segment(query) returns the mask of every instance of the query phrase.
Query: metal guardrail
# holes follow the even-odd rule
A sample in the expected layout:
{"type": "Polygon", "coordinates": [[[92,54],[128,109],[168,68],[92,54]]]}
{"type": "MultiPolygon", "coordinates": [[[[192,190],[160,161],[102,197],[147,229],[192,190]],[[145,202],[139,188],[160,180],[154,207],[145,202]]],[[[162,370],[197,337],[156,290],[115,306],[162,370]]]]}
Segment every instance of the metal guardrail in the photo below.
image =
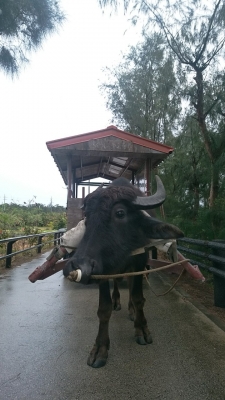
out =
{"type": "Polygon", "coordinates": [[[3,239],[0,240],[0,245],[6,243],[7,243],[6,250],[6,254],[2,256],[0,256],[0,260],[2,260],[6,259],[6,268],[9,268],[11,265],[12,257],[16,255],[36,248],[37,249],[37,253],[41,253],[41,250],[43,246],[47,244],[52,243],[53,243],[55,247],[57,244],[60,244],[60,238],[66,230],[66,229],[63,228],[56,231],[46,232],[45,232],[38,234],[26,235],[3,239]],[[21,240],[27,240],[32,238],[36,238],[37,240],[37,244],[26,248],[26,249],[21,250],[13,252],[13,244],[18,241],[21,240]],[[48,236],[52,236],[52,234],[54,238],[44,243],[42,243],[42,238],[48,236]]]}
{"type": "Polygon", "coordinates": [[[189,254],[193,255],[194,259],[193,259],[188,256],[192,264],[197,264],[201,268],[213,274],[214,284],[214,302],[215,306],[221,307],[225,308],[225,240],[206,241],[197,239],[187,238],[178,239],[178,250],[182,252],[183,255],[189,254]],[[185,244],[182,246],[179,244],[185,244]]]}

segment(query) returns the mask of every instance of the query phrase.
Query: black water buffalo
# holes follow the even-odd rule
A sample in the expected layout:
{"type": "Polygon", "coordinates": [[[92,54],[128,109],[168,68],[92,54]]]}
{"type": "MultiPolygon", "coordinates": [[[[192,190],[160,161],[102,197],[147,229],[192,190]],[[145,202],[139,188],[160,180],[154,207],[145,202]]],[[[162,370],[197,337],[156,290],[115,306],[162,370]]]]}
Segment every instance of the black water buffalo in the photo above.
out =
{"type": "MultiPolygon", "coordinates": [[[[148,197],[123,178],[118,178],[105,189],[99,188],[85,198],[84,206],[86,221],[86,230],[75,254],[68,262],[64,270],[64,276],[73,275],[73,271],[80,269],[82,273],[81,283],[89,283],[91,274],[112,274],[144,270],[146,265],[148,256],[147,251],[137,255],[131,255],[134,250],[147,246],[151,239],[170,239],[182,237],[183,233],[176,227],[148,216],[143,210],[156,208],[165,201],[165,191],[161,181],[157,176],[157,192],[153,195],[148,197]]],[[[108,330],[109,321],[112,311],[112,301],[108,280],[99,280],[99,306],[98,310],[99,324],[99,331],[93,348],[88,358],[87,364],[96,368],[104,366],[107,359],[110,342],[108,330]]],[[[152,342],[151,336],[143,310],[145,300],[143,296],[143,275],[129,278],[129,288],[130,294],[129,309],[134,315],[135,338],[138,344],[148,344],[152,342]]],[[[114,293],[114,303],[116,298],[114,293]]]]}

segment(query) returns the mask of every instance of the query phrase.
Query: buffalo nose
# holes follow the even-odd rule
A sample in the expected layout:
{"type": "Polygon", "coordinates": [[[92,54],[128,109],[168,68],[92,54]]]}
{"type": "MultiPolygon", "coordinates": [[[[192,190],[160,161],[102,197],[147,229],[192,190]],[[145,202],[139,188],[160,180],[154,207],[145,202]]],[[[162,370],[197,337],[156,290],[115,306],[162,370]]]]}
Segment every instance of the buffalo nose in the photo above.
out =
{"type": "Polygon", "coordinates": [[[63,269],[63,274],[66,278],[69,274],[73,269],[72,270],[71,266],[66,265],[63,269]]]}

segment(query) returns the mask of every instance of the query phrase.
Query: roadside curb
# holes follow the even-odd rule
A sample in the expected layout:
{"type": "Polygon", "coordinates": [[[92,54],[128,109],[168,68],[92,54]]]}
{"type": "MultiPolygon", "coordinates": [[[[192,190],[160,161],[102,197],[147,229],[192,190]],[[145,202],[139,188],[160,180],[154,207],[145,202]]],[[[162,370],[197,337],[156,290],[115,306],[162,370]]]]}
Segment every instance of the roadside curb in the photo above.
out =
{"type": "MultiPolygon", "coordinates": [[[[178,284],[172,289],[174,290],[183,298],[188,301],[201,312],[223,331],[225,332],[225,322],[223,322],[220,318],[216,316],[212,313],[203,305],[198,301],[192,298],[192,296],[187,293],[184,289],[180,287],[178,282],[178,284]]],[[[170,285],[173,283],[170,278],[169,276],[162,272],[158,272],[158,275],[161,279],[165,285],[170,285]]]]}

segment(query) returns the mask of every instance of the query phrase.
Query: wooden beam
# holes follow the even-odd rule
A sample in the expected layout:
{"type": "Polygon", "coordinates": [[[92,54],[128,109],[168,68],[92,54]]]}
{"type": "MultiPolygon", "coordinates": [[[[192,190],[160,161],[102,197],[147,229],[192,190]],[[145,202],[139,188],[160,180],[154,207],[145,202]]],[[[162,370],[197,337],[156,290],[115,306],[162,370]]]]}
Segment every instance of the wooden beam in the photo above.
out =
{"type": "Polygon", "coordinates": [[[110,157],[108,157],[108,161],[107,162],[104,166],[103,175],[102,173],[103,178],[104,178],[106,167],[109,165],[110,157]]]}
{"type": "Polygon", "coordinates": [[[128,168],[129,170],[129,166],[133,159],[132,157],[130,160],[129,158],[125,165],[126,166],[120,168],[124,168],[123,169],[119,175],[120,176],[121,176],[125,173],[128,168]]]}

